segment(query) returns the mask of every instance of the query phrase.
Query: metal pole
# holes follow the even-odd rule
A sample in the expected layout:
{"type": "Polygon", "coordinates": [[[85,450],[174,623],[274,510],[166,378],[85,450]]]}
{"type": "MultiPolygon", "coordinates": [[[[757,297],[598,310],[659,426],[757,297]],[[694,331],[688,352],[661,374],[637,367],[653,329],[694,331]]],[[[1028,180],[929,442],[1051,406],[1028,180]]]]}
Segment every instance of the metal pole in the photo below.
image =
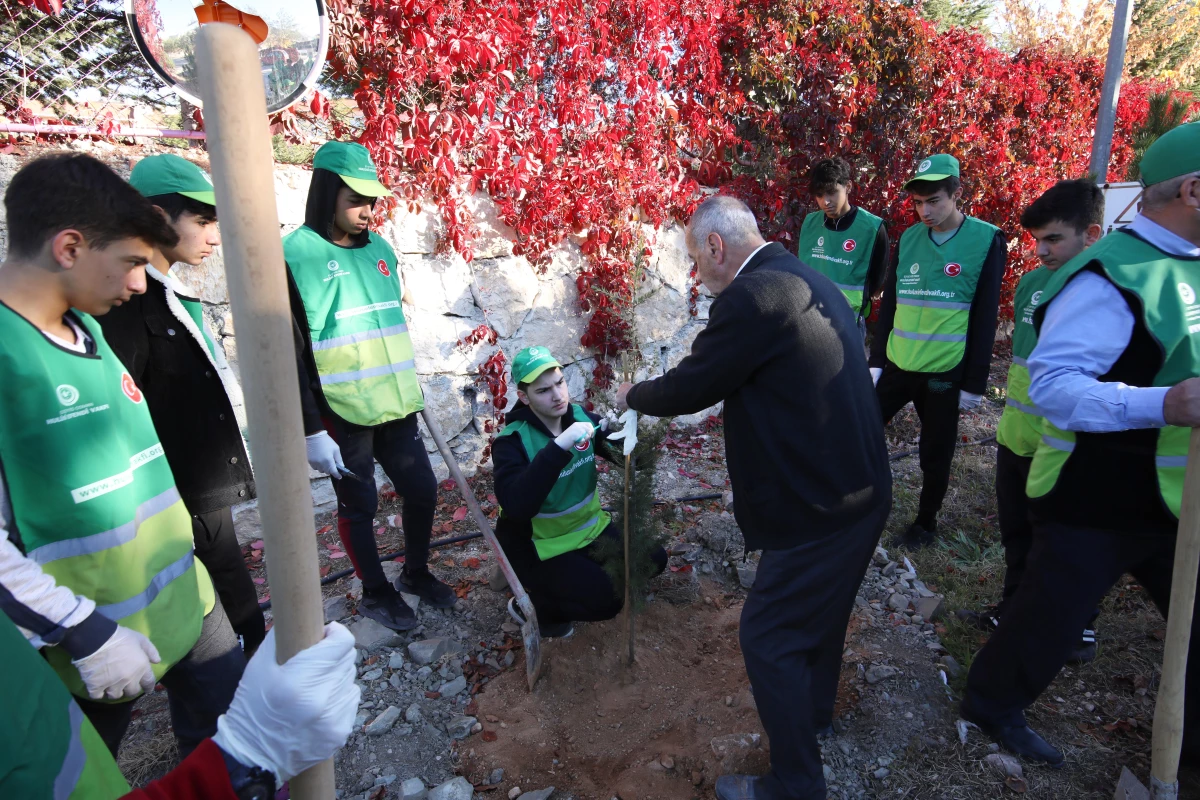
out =
{"type": "Polygon", "coordinates": [[[1102,94],[1097,119],[1090,165],[1090,173],[1097,182],[1104,183],[1107,179],[1121,78],[1125,56],[1128,33],[1133,7],[1131,0],[1116,0],[1113,23],[1106,63],[1102,94]]]}

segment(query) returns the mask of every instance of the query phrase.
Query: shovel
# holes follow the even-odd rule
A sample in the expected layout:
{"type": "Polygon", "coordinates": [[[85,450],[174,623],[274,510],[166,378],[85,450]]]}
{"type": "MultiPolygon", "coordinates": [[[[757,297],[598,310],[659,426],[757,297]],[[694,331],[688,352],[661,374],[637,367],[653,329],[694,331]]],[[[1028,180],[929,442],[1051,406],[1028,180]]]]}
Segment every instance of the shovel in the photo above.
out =
{"type": "Polygon", "coordinates": [[[476,498],[461,472],[435,418],[427,408],[420,412],[436,445],[460,491],[471,515],[493,552],[514,596],[515,601],[520,613],[512,615],[521,627],[526,660],[526,675],[531,692],[540,676],[542,667],[541,638],[533,605],[506,556],[476,498]]]}

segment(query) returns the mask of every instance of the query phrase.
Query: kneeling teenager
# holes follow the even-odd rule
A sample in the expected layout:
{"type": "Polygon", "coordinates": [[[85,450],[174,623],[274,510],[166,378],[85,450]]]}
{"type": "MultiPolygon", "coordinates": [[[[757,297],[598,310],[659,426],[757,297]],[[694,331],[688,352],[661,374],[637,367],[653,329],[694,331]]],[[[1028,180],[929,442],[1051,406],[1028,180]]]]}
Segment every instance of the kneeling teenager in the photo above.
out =
{"type": "MultiPolygon", "coordinates": [[[[596,455],[612,460],[596,436],[601,418],[571,402],[561,366],[544,346],[523,349],[513,361],[512,376],[518,387],[518,400],[493,446],[495,492],[502,510],[496,534],[534,605],[543,637],[566,636],[573,632],[572,622],[610,620],[622,610],[623,601],[593,553],[601,537],[618,538],[618,532],[601,506],[596,490],[597,480],[596,455]]],[[[666,567],[667,555],[661,547],[651,555],[659,573],[666,567]]]]}

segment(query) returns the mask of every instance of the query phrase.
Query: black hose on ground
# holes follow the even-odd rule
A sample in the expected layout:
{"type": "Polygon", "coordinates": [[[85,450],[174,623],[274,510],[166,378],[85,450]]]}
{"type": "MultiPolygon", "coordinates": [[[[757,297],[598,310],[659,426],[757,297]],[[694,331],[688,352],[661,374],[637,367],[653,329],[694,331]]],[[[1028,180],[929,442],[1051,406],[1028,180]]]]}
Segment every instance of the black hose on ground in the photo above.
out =
{"type": "MultiPolygon", "coordinates": [[[[893,462],[919,453],[919,448],[915,448],[908,450],[899,452],[889,457],[889,461],[893,462]]],[[[959,442],[956,447],[963,447],[975,445],[985,444],[996,440],[996,436],[992,435],[978,440],[967,442],[959,442]]]]}

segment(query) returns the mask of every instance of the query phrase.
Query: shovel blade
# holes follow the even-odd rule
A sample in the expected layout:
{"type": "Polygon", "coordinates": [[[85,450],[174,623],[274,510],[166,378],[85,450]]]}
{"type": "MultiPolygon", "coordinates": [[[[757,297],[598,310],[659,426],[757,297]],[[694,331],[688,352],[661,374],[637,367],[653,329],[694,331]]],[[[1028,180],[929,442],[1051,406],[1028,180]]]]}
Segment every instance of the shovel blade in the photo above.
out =
{"type": "Polygon", "coordinates": [[[521,626],[526,662],[526,674],[529,688],[531,692],[541,674],[542,665],[541,638],[535,611],[529,597],[522,592],[517,599],[517,604],[524,618],[521,626]]]}

